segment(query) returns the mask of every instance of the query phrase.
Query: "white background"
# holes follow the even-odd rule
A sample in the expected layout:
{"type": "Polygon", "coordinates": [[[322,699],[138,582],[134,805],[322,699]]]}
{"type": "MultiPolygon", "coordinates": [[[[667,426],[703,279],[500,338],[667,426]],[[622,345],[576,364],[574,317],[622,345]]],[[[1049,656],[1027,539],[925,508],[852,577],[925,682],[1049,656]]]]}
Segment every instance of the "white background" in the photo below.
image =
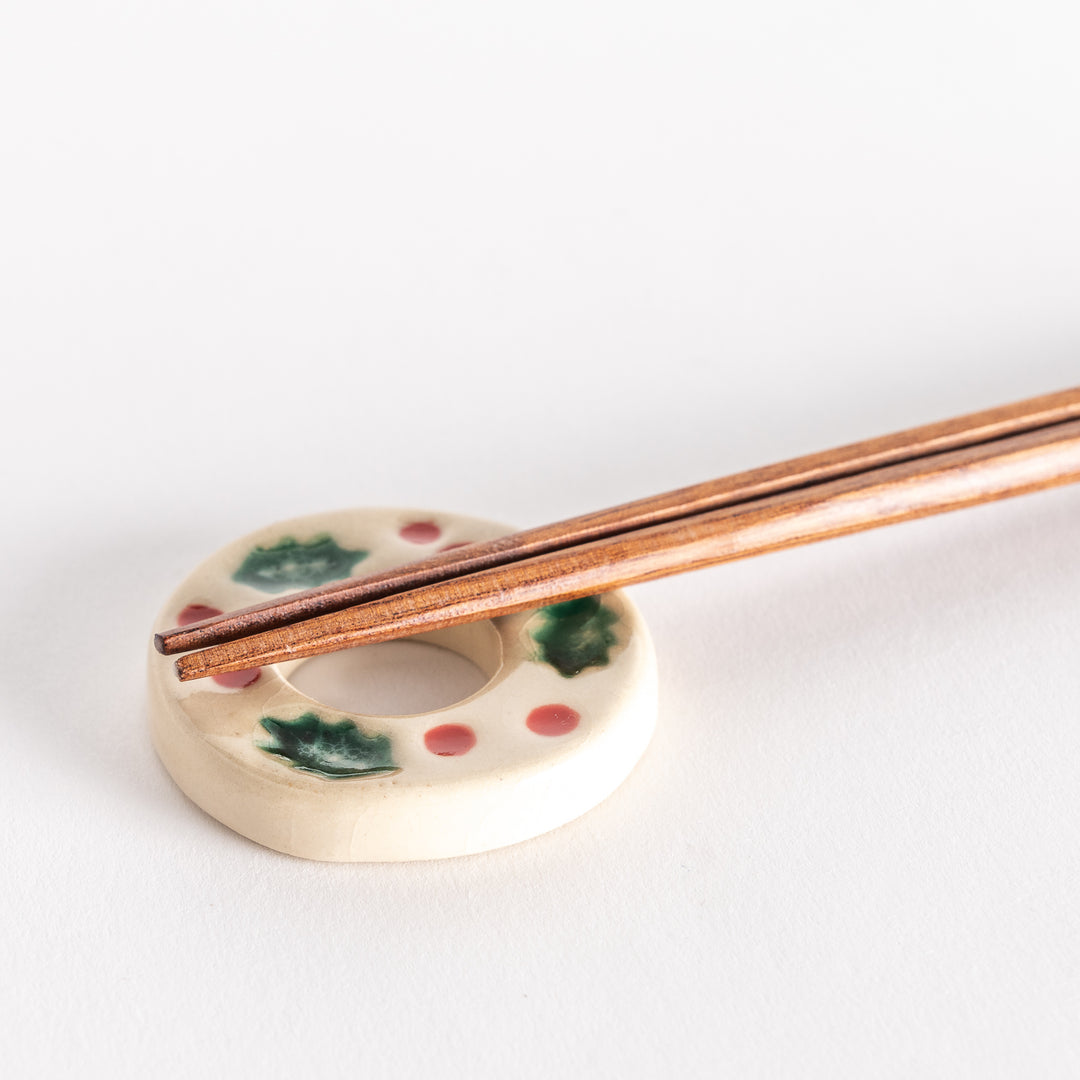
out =
{"type": "Polygon", "coordinates": [[[1080,1069],[1079,491],[1066,489],[651,584],[633,591],[654,631],[661,669],[661,726],[640,768],[608,802],[573,825],[510,850],[425,865],[318,865],[244,842],[188,804],[155,760],[144,727],[143,653],[153,612],[191,567],[227,540],[274,520],[331,507],[396,504],[449,509],[529,526],[816,449],[1080,383],[1080,78],[1071,3],[789,2],[33,3],[15,1],[0,16],[0,296],[5,484],[0,876],[0,1029],[7,1076],[857,1077],[1075,1076],[1080,1069]]]}

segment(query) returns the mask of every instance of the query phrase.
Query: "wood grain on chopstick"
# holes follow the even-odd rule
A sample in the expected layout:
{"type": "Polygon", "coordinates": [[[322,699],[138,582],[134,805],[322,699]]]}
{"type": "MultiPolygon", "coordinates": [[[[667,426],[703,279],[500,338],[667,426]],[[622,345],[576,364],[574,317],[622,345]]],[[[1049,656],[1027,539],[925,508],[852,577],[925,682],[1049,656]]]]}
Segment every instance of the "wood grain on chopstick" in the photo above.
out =
{"type": "Polygon", "coordinates": [[[387,572],[340,581],[157,634],[154,643],[161,653],[174,654],[230,641],[420,587],[639,529],[844,477],[932,454],[976,445],[1080,417],[1080,388],[1074,388],[755,469],[447,552],[387,572]]]}
{"type": "Polygon", "coordinates": [[[175,667],[182,680],[289,660],[418,633],[601,592],[723,562],[1034,491],[1080,479],[1080,421],[1074,420],[1002,439],[905,462],[645,528],[435,584],[212,647],[180,658],[175,667]]]}

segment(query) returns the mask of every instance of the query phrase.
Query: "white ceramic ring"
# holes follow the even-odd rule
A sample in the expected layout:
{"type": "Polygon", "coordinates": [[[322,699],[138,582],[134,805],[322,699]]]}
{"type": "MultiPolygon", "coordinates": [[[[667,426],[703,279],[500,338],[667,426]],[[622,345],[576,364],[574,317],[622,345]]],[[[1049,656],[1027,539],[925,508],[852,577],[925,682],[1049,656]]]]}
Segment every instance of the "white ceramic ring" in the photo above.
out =
{"type": "MultiPolygon", "coordinates": [[[[150,651],[149,708],[154,748],[179,786],[196,804],[235,831],[270,848],[302,857],[335,861],[399,861],[473,854],[533,837],[574,819],[600,802],[624,780],[647,746],[656,718],[656,674],[652,644],[640,614],[621,592],[612,593],[417,636],[414,640],[440,645],[471,659],[489,678],[481,691],[445,709],[407,716],[364,715],[327,707],[293,687],[288,675],[303,660],[184,684],[176,680],[172,659],[150,651]]],[[[506,527],[459,515],[391,509],[364,509],[318,514],[277,524],[230,544],[199,566],[170,598],[156,621],[158,630],[351,575],[382,571],[449,547],[504,535],[506,527]]]]}

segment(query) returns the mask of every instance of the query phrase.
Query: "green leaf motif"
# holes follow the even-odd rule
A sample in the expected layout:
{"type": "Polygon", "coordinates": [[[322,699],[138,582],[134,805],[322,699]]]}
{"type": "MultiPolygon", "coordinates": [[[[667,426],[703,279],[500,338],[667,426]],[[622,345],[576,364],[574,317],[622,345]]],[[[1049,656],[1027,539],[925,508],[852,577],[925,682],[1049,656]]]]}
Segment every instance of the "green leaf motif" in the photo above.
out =
{"type": "Polygon", "coordinates": [[[541,624],[531,632],[533,639],[539,647],[541,659],[552,666],[565,678],[576,676],[589,666],[606,666],[611,648],[617,643],[617,638],[611,626],[619,620],[617,614],[602,604],[599,597],[592,596],[573,600],[539,609],[541,624]]]}
{"type": "Polygon", "coordinates": [[[399,771],[392,759],[390,738],[384,734],[366,735],[352,721],[326,722],[313,712],[307,712],[294,721],[282,720],[272,717],[263,717],[259,722],[270,736],[270,741],[256,744],[259,749],[282,758],[298,770],[332,778],[377,776],[399,771]]]}
{"type": "Polygon", "coordinates": [[[233,580],[267,592],[279,592],[294,588],[309,588],[349,576],[354,565],[369,555],[366,550],[351,551],[341,548],[329,534],[322,534],[302,543],[291,537],[285,537],[271,547],[257,546],[249,553],[233,576],[233,580]]]}

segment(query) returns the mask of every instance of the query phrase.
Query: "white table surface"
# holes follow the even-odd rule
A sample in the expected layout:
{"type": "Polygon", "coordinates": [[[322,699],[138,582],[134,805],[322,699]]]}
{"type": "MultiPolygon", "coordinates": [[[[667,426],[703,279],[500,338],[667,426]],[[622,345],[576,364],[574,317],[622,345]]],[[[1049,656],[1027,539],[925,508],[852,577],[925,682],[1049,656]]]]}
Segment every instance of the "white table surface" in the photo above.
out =
{"type": "Polygon", "coordinates": [[[460,860],[400,865],[320,865],[282,856],[237,837],[187,802],[155,759],[146,734],[142,657],[153,612],[188,569],[227,540],[275,519],[351,504],[447,508],[529,526],[789,456],[1080,383],[1080,154],[1075,19],[1067,3],[545,3],[185,3],[16,4],[0,19],[0,348],[4,361],[5,567],[0,689],[4,760],[0,792],[0,1046],[9,1076],[765,1077],[1074,1076],[1080,1071],[1080,615],[1080,490],[1065,489],[650,584],[633,591],[654,632],[662,676],[659,732],[640,766],[612,799],[574,824],[517,847],[460,860]]]}

